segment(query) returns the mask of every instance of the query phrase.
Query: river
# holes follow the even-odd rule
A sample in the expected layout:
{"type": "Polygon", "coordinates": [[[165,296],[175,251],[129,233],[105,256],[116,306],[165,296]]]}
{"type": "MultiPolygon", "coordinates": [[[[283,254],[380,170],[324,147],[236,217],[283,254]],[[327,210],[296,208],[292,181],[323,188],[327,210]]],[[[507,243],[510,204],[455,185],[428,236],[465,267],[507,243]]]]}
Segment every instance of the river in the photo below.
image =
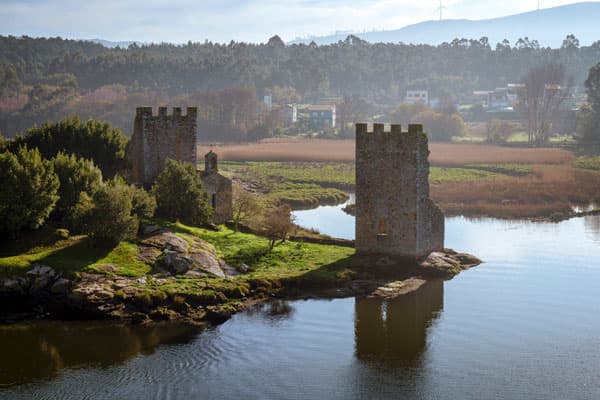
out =
{"type": "MultiPolygon", "coordinates": [[[[178,325],[131,327],[105,322],[41,322],[0,327],[0,399],[244,399],[594,399],[600,398],[600,216],[571,219],[557,224],[487,219],[472,220],[459,217],[446,219],[446,246],[475,254],[486,262],[448,281],[431,282],[421,290],[393,301],[347,299],[280,302],[263,305],[239,314],[222,325],[204,330],[178,325]]],[[[296,212],[297,222],[342,237],[353,238],[353,221],[337,206],[296,212]]]]}

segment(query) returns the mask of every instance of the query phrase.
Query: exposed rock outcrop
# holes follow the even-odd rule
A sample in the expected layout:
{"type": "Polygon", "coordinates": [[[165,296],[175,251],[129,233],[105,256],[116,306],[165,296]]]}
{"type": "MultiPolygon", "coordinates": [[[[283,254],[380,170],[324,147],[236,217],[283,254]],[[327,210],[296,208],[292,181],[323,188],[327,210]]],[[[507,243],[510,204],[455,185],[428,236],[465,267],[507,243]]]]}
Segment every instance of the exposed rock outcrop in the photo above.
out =
{"type": "Polygon", "coordinates": [[[215,247],[202,239],[189,235],[184,238],[169,231],[158,231],[141,241],[139,245],[139,256],[142,261],[149,263],[174,275],[203,276],[212,276],[221,277],[234,276],[239,274],[235,268],[231,267],[223,260],[218,258],[215,247]]]}

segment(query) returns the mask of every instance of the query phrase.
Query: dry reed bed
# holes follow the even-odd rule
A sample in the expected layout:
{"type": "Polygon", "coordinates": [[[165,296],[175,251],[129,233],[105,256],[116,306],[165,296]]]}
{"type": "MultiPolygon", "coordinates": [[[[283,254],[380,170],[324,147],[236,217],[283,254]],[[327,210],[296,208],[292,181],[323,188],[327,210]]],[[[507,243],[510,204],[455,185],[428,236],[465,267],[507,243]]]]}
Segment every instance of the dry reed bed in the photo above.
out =
{"type": "MultiPolygon", "coordinates": [[[[350,162],[354,161],[355,149],[354,140],[295,139],[270,139],[255,143],[228,145],[220,145],[212,148],[219,154],[221,160],[240,161],[345,161],[350,162]]],[[[430,161],[432,165],[451,166],[482,163],[489,164],[511,163],[516,164],[569,164],[574,160],[571,152],[555,148],[517,148],[488,145],[437,143],[430,143],[430,161]]],[[[202,146],[198,150],[201,157],[208,151],[208,147],[202,146]]]]}
{"type": "Polygon", "coordinates": [[[431,185],[431,195],[439,203],[446,213],[456,215],[487,216],[511,218],[519,218],[548,217],[554,214],[568,214],[572,212],[572,205],[579,205],[586,206],[591,203],[600,204],[600,173],[575,169],[569,166],[547,165],[539,165],[534,167],[531,174],[523,177],[510,177],[488,180],[435,185],[431,185]]]}

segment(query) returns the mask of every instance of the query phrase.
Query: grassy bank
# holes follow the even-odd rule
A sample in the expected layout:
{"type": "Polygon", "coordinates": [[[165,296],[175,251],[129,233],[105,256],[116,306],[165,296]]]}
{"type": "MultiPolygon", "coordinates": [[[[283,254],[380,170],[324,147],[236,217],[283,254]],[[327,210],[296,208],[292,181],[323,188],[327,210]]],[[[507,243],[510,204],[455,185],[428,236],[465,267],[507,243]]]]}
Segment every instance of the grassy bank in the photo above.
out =
{"type": "MultiPolygon", "coordinates": [[[[220,258],[224,259],[229,265],[236,267],[244,263],[250,268],[248,273],[232,279],[208,278],[193,279],[185,278],[177,279],[183,286],[171,285],[170,290],[186,290],[192,282],[203,287],[224,285],[229,286],[233,283],[247,284],[251,281],[257,279],[275,280],[296,278],[309,272],[321,271],[316,277],[320,276],[326,280],[335,279],[338,270],[324,267],[336,265],[353,255],[354,250],[348,247],[292,242],[279,243],[272,251],[268,251],[268,240],[255,235],[237,232],[225,227],[217,231],[188,226],[178,223],[161,223],[164,227],[173,231],[185,239],[189,236],[196,236],[214,245],[220,258]]],[[[74,277],[83,272],[118,275],[132,277],[148,276],[157,272],[150,266],[139,259],[137,242],[123,242],[112,248],[95,248],[86,236],[76,236],[64,239],[57,236],[48,228],[17,241],[5,241],[0,249],[0,276],[22,275],[36,264],[47,265],[69,277],[74,277]]]]}
{"type": "Polygon", "coordinates": [[[248,190],[260,193],[265,201],[274,203],[284,202],[296,209],[316,207],[320,204],[337,204],[347,199],[347,194],[345,190],[353,185],[354,177],[354,167],[348,163],[285,163],[263,162],[223,162],[220,169],[226,174],[241,182],[248,190]]]}
{"type": "MultiPolygon", "coordinates": [[[[506,162],[466,163],[461,165],[433,166],[430,171],[431,196],[448,215],[486,216],[504,218],[555,218],[571,215],[573,206],[583,206],[600,203],[600,162],[598,157],[581,157],[574,160],[571,154],[566,155],[562,153],[538,153],[531,163],[516,163],[506,162]]],[[[347,162],[226,162],[224,168],[237,179],[265,188],[266,197],[288,202],[292,205],[324,203],[321,199],[336,199],[340,192],[338,188],[353,191],[355,171],[354,164],[347,162]]]]}
{"type": "Polygon", "coordinates": [[[583,157],[578,157],[575,161],[574,165],[578,168],[591,170],[600,171],[600,156],[581,156],[583,157]]]}

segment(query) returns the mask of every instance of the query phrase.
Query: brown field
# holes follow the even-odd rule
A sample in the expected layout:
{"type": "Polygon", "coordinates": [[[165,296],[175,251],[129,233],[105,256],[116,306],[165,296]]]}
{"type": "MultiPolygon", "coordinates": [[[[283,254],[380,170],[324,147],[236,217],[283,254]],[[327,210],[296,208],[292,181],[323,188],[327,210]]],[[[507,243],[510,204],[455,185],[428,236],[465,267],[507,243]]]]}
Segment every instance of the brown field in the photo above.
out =
{"type": "MultiPolygon", "coordinates": [[[[255,143],[228,145],[220,145],[213,147],[222,160],[239,161],[354,161],[355,145],[353,140],[295,139],[270,139],[255,143]]],[[[555,148],[519,148],[488,145],[468,144],[430,143],[430,162],[434,165],[442,165],[447,166],[482,163],[489,164],[511,163],[524,164],[570,164],[573,159],[572,152],[555,148]]],[[[202,146],[198,150],[201,157],[208,151],[208,146],[202,146]]]]}
{"type": "Polygon", "coordinates": [[[519,177],[509,177],[497,179],[431,185],[431,197],[440,204],[447,215],[489,216],[503,218],[540,218],[568,216],[572,213],[572,206],[579,205],[585,208],[591,204],[600,204],[600,173],[576,169],[566,165],[540,165],[533,167],[531,175],[519,177]]]}

